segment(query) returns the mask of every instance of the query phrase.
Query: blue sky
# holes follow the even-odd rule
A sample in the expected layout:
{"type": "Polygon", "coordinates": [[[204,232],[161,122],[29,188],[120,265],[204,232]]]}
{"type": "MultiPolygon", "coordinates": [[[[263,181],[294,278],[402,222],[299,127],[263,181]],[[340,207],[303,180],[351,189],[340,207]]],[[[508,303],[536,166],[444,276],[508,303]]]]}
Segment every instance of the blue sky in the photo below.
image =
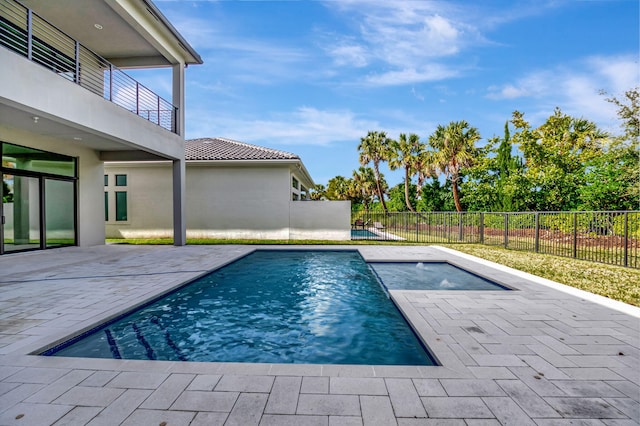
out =
{"type": "MultiPolygon", "coordinates": [[[[438,125],[464,119],[479,130],[484,140],[502,134],[504,125],[516,108],[535,126],[541,124],[558,106],[566,113],[595,121],[602,129],[617,131],[616,110],[597,93],[602,89],[620,97],[625,91],[639,84],[639,0],[543,1],[390,1],[374,0],[290,1],[220,1],[154,0],[156,5],[201,55],[205,64],[187,68],[186,138],[220,136],[292,152],[300,156],[316,182],[324,184],[335,175],[349,176],[358,166],[357,144],[368,130],[382,130],[395,139],[401,133],[417,133],[424,142],[438,125]]],[[[170,79],[149,72],[138,78],[170,100],[170,79]]],[[[401,182],[401,174],[382,169],[390,186],[401,182]]]]}

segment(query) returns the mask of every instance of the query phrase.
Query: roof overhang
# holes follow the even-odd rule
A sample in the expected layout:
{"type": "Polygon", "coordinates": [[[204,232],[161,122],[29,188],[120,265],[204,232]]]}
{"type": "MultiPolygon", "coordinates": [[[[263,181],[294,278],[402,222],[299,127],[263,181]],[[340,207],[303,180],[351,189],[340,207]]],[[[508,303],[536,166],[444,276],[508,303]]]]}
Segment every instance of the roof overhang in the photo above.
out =
{"type": "MultiPolygon", "coordinates": [[[[300,159],[281,159],[279,160],[186,160],[185,162],[187,167],[277,167],[287,167],[290,171],[295,173],[305,186],[311,189],[315,184],[304,164],[300,159]]],[[[143,163],[129,162],[125,163],[114,160],[109,163],[114,166],[149,166],[165,164],[167,162],[149,162],[143,163]]]]}
{"type": "Polygon", "coordinates": [[[150,0],[20,0],[24,5],[86,47],[115,65],[124,68],[169,66],[176,64],[203,64],[199,55],[179,33],[150,0]]]}

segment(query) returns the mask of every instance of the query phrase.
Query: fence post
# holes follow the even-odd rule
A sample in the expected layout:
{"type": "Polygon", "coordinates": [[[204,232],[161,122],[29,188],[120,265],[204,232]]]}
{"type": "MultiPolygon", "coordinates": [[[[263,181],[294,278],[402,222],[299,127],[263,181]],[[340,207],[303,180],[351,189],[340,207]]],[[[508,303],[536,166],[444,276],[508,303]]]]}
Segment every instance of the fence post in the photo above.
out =
{"type": "Polygon", "coordinates": [[[623,252],[624,254],[623,264],[626,268],[628,265],[628,247],[629,243],[628,224],[628,213],[626,210],[624,213],[624,248],[623,252]]]}
{"type": "Polygon", "coordinates": [[[540,229],[539,216],[539,212],[535,212],[535,253],[539,253],[539,243],[540,229]]]}
{"type": "Polygon", "coordinates": [[[420,242],[419,241],[419,215],[416,211],[416,213],[414,213],[416,220],[416,243],[420,242]]]}
{"type": "Polygon", "coordinates": [[[480,244],[484,244],[484,212],[480,212],[479,225],[479,240],[480,244]]]}
{"type": "Polygon", "coordinates": [[[573,258],[577,258],[577,212],[574,212],[573,215],[573,258]]]}
{"type": "Polygon", "coordinates": [[[504,237],[503,235],[504,247],[505,249],[508,248],[508,234],[509,218],[508,213],[505,212],[504,215],[504,237]]]}
{"type": "Polygon", "coordinates": [[[459,212],[458,215],[458,229],[459,227],[458,237],[459,241],[463,241],[463,214],[465,213],[459,212]]]}

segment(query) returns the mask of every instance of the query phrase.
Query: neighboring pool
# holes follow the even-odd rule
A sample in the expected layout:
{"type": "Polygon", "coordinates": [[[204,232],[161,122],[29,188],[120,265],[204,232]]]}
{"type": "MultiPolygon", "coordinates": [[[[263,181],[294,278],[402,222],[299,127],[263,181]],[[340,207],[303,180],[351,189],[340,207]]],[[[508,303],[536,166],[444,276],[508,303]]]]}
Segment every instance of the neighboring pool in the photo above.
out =
{"type": "Polygon", "coordinates": [[[381,238],[376,234],[368,230],[364,229],[352,229],[351,232],[351,239],[364,239],[381,238]]]}
{"type": "Polygon", "coordinates": [[[376,262],[369,263],[386,287],[391,290],[509,290],[509,288],[469,272],[445,262],[376,262]]]}
{"type": "Polygon", "coordinates": [[[380,285],[372,272],[357,251],[278,251],[258,251],[205,276],[119,320],[97,329],[85,337],[46,352],[42,355],[108,358],[231,362],[395,365],[434,365],[433,361],[380,285]]]}

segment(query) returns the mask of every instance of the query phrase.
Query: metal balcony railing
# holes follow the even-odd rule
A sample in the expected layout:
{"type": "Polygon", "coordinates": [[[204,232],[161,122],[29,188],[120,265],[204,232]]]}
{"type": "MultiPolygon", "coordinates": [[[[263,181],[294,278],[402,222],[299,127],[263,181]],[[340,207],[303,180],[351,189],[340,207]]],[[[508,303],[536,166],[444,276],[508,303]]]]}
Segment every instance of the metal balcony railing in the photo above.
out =
{"type": "Polygon", "coordinates": [[[30,60],[47,68],[64,78],[81,86],[100,96],[176,134],[177,108],[135,80],[100,56],[85,47],[52,25],[29,9],[14,0],[0,0],[0,45],[26,57],[30,60]]]}

